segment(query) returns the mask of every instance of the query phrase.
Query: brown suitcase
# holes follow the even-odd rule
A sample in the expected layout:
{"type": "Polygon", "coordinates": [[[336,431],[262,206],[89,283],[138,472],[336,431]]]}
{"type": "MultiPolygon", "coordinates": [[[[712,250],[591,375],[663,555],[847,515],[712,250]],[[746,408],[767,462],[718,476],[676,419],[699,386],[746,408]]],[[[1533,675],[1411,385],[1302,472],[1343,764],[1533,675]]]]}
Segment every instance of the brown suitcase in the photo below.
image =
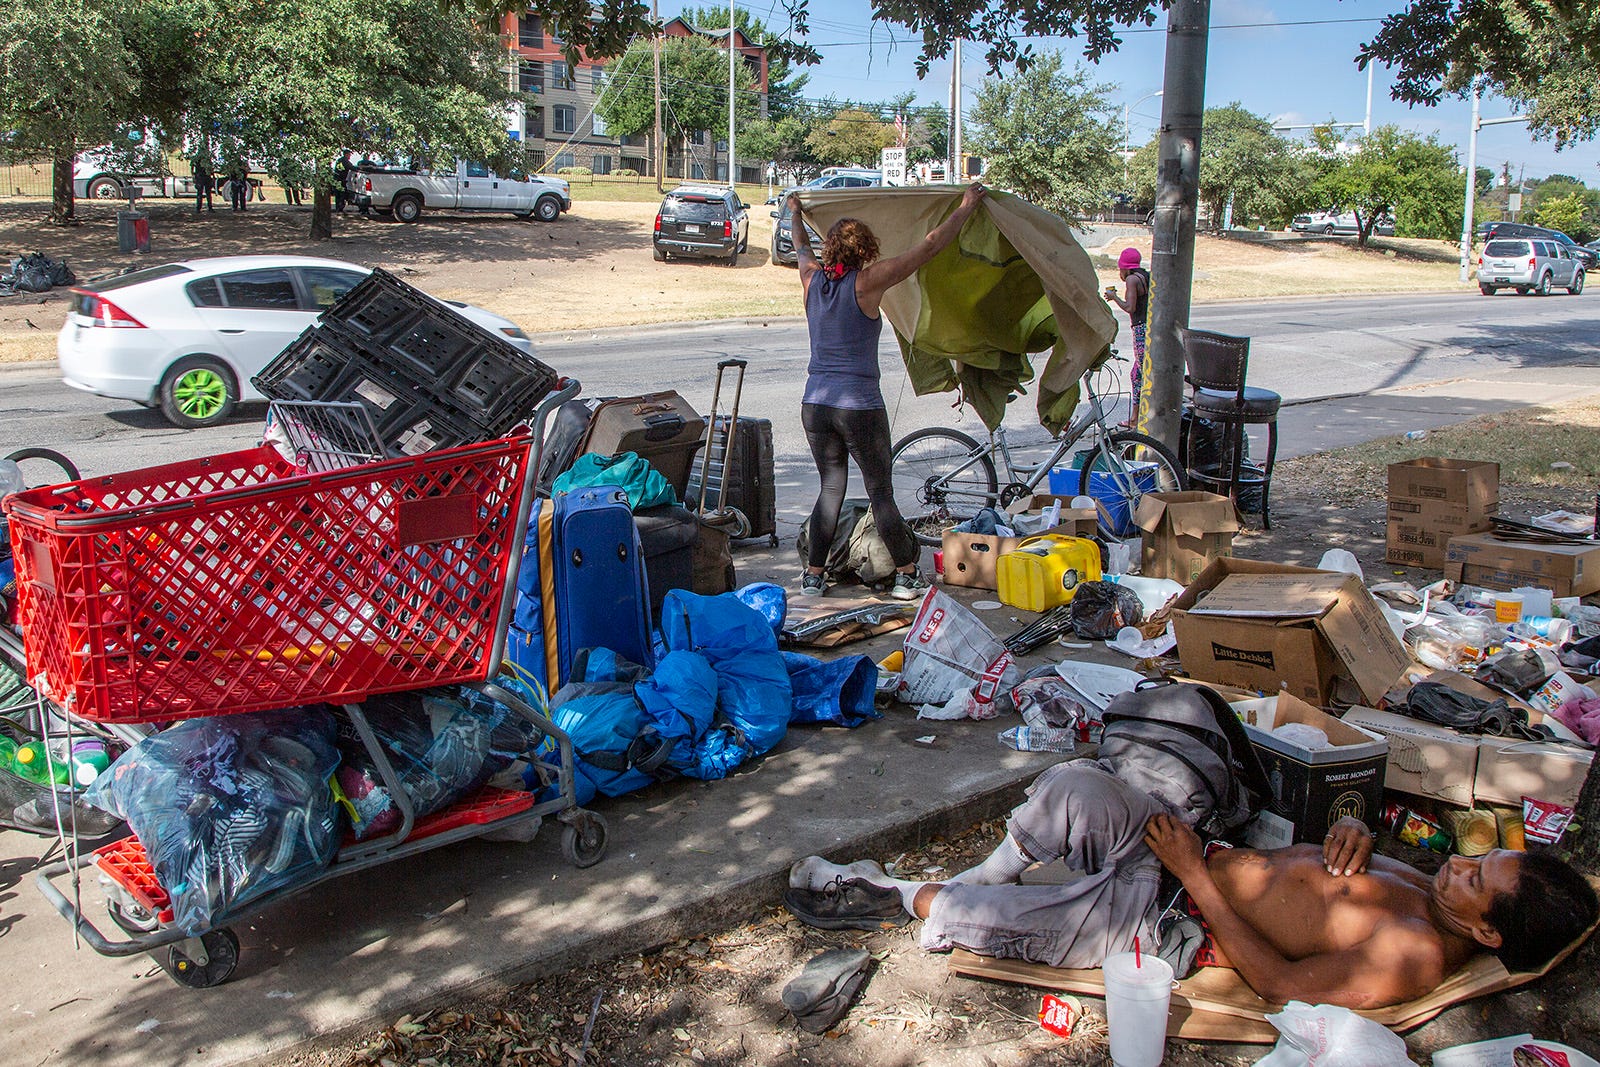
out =
{"type": "Polygon", "coordinates": [[[686,492],[692,462],[705,434],[705,422],[676,391],[668,391],[606,400],[594,411],[587,434],[578,454],[594,452],[610,456],[632,451],[647,460],[673,487],[682,500],[686,492]]]}
{"type": "Polygon", "coordinates": [[[693,550],[693,564],[692,591],[698,594],[712,596],[735,589],[737,580],[727,532],[717,527],[702,525],[693,550]]]}

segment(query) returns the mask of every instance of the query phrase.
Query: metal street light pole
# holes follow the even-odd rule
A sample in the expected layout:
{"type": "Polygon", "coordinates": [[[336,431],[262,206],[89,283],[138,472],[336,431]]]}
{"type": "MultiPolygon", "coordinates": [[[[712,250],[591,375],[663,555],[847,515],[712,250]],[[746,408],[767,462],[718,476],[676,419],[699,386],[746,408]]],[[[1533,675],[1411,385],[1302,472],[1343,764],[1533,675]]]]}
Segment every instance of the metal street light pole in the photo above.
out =
{"type": "Polygon", "coordinates": [[[1165,90],[1157,90],[1138,99],[1131,105],[1124,103],[1124,126],[1125,130],[1124,149],[1124,185],[1128,185],[1131,151],[1131,110],[1147,100],[1162,97],[1165,90]]]}
{"type": "Polygon", "coordinates": [[[730,189],[736,188],[735,141],[735,97],[736,81],[735,77],[736,63],[735,38],[735,0],[730,0],[729,9],[729,24],[727,40],[729,59],[728,77],[729,81],[728,135],[727,139],[728,157],[728,182],[730,189]]]}

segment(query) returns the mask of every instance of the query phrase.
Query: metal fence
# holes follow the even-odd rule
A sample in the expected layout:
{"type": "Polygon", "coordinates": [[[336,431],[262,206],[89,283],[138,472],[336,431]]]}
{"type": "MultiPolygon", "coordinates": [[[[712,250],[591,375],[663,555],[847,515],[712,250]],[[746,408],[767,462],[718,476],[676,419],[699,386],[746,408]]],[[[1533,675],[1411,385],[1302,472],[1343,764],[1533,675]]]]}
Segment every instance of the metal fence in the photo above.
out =
{"type": "Polygon", "coordinates": [[[52,194],[52,167],[49,161],[0,165],[0,200],[24,198],[50,198],[52,194]]]}

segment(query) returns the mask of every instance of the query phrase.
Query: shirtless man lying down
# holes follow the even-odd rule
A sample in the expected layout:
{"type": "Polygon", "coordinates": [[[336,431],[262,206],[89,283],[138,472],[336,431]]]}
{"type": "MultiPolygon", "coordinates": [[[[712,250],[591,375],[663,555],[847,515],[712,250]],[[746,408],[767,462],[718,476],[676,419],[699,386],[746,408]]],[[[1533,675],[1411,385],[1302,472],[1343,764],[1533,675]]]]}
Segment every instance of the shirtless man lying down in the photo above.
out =
{"type": "Polygon", "coordinates": [[[1373,838],[1358,820],[1341,820],[1323,842],[1273,850],[1223,849],[1207,858],[1195,833],[1160,801],[1124,783],[1100,763],[1072,760],[1044,771],[1011,817],[1006,838],[984,862],[943,884],[895,880],[869,860],[842,867],[812,856],[795,864],[785,902],[803,921],[826,928],[871,928],[911,916],[922,919],[921,945],[934,952],[960,946],[978,954],[1073,968],[1100,966],[1108,955],[1131,950],[1135,936],[1150,950],[1165,900],[1159,900],[1162,866],[1177,877],[1214,940],[1214,963],[1233,967],[1263,999],[1377,1008],[1411,1000],[1432,990],[1480,949],[1490,949],[1513,971],[1542,967],[1595,921],[1600,904],[1593,889],[1575,869],[1549,856],[1496,850],[1477,860],[1453,856],[1433,878],[1401,862],[1372,854],[1373,838]],[[1084,875],[1062,885],[1018,885],[1025,867],[1059,858],[1084,875]]]}

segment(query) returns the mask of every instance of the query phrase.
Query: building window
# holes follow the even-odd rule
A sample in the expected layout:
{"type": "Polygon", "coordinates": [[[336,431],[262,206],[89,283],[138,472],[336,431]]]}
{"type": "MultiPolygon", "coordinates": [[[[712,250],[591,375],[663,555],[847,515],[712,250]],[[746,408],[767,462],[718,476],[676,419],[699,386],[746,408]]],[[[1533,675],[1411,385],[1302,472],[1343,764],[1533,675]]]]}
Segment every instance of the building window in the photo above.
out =
{"type": "Polygon", "coordinates": [[[715,147],[718,152],[726,152],[728,145],[726,140],[717,140],[715,147]]]}
{"type": "Polygon", "coordinates": [[[545,134],[545,119],[543,107],[533,107],[528,109],[525,114],[525,128],[526,136],[532,138],[543,138],[545,134]]]}
{"type": "Polygon", "coordinates": [[[700,162],[694,162],[691,166],[691,178],[695,180],[705,180],[705,168],[700,162]]]}
{"type": "Polygon", "coordinates": [[[518,21],[518,42],[520,47],[527,48],[544,48],[544,35],[541,21],[538,16],[523,14],[518,21]]]}
{"type": "Polygon", "coordinates": [[[570,168],[575,165],[575,158],[573,152],[569,151],[565,151],[556,155],[553,164],[553,169],[558,172],[564,169],[570,168]]]}
{"type": "Polygon", "coordinates": [[[689,136],[689,143],[699,146],[703,146],[706,142],[705,139],[706,135],[704,130],[695,130],[689,136]]]}
{"type": "Polygon", "coordinates": [[[540,61],[525,61],[520,62],[518,85],[519,91],[525,93],[541,93],[544,86],[544,63],[540,61]]]}
{"type": "Polygon", "coordinates": [[[570,89],[574,88],[569,65],[564,61],[552,61],[551,66],[551,88],[570,89]]]}
{"type": "Polygon", "coordinates": [[[598,93],[603,89],[605,81],[605,72],[602,66],[596,65],[591,68],[591,87],[594,92],[598,93]]]}
{"type": "Polygon", "coordinates": [[[576,112],[574,107],[565,105],[557,105],[552,108],[554,132],[558,134],[573,134],[576,129],[576,112]]]}
{"type": "Polygon", "coordinates": [[[609,155],[595,155],[592,159],[592,173],[598,175],[611,174],[613,161],[609,155]]]}
{"type": "Polygon", "coordinates": [[[606,126],[604,121],[598,114],[594,114],[591,119],[593,136],[600,137],[607,135],[606,126]]]}

